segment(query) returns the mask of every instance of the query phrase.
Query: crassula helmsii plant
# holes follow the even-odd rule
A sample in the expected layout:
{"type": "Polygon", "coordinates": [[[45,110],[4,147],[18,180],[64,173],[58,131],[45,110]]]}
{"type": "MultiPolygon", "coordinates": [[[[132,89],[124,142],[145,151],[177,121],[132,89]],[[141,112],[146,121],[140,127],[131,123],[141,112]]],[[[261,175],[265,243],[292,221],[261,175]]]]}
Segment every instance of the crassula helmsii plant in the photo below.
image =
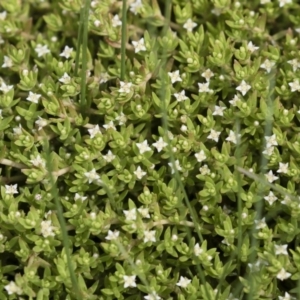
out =
{"type": "Polygon", "coordinates": [[[125,1],[104,0],[94,1],[67,0],[47,1],[12,0],[0,2],[0,136],[1,191],[0,214],[0,299],[187,299],[192,300],[227,299],[299,299],[300,261],[299,232],[300,206],[298,195],[300,146],[299,141],[299,125],[300,57],[298,36],[300,31],[299,4],[292,0],[266,1],[195,0],[187,1],[131,0],[125,1]]]}

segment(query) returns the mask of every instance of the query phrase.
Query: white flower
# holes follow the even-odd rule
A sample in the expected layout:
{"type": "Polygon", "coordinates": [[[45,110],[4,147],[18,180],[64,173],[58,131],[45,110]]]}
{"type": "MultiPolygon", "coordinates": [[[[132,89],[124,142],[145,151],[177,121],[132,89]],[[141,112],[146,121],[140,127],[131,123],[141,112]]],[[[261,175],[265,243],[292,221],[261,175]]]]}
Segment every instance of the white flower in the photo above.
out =
{"type": "Polygon", "coordinates": [[[279,165],[279,170],[278,168],[277,173],[282,173],[287,174],[288,172],[289,163],[285,163],[285,164],[280,162],[279,165]]]}
{"type": "Polygon", "coordinates": [[[277,146],[278,144],[277,139],[275,134],[271,135],[273,136],[265,136],[266,143],[266,147],[268,148],[272,146],[277,146]]]}
{"type": "Polygon", "coordinates": [[[114,160],[116,156],[110,151],[112,150],[109,150],[106,155],[103,155],[104,160],[109,163],[113,161],[114,160]]]}
{"type": "Polygon", "coordinates": [[[183,28],[185,28],[188,32],[192,32],[193,30],[197,25],[197,23],[193,22],[191,18],[189,18],[183,26],[183,28]]]}
{"type": "Polygon", "coordinates": [[[2,66],[2,68],[9,68],[13,66],[13,61],[8,56],[4,56],[4,62],[2,66]]]}
{"type": "Polygon", "coordinates": [[[116,130],[116,128],[113,121],[111,121],[107,124],[104,124],[103,126],[106,130],[111,129],[116,130]]]}
{"type": "Polygon", "coordinates": [[[198,83],[199,91],[199,93],[208,93],[212,90],[209,89],[209,82],[205,82],[207,83],[198,83]]]}
{"type": "Polygon", "coordinates": [[[287,4],[291,4],[292,2],[292,0],[278,0],[279,2],[279,6],[282,7],[287,4]]]}
{"type": "Polygon", "coordinates": [[[152,293],[147,295],[147,296],[144,297],[145,300],[159,300],[163,299],[159,296],[158,296],[156,292],[152,292],[152,293]]]}
{"type": "Polygon", "coordinates": [[[127,121],[127,117],[123,114],[125,113],[121,112],[120,115],[117,116],[116,119],[119,123],[119,125],[122,125],[126,123],[127,121]]]}
{"type": "Polygon", "coordinates": [[[17,191],[18,185],[16,184],[12,185],[5,185],[5,194],[9,195],[18,194],[18,189],[17,191]]]}
{"type": "Polygon", "coordinates": [[[182,132],[186,132],[188,129],[186,125],[182,125],[180,128],[180,129],[182,132]]]}
{"type": "Polygon", "coordinates": [[[286,244],[284,245],[275,245],[275,254],[278,255],[282,254],[283,255],[288,255],[288,250],[287,252],[288,245],[286,244]]]}
{"type": "Polygon", "coordinates": [[[130,8],[129,10],[136,15],[139,11],[141,7],[142,8],[143,7],[142,0],[136,0],[136,1],[130,4],[130,8]]]}
{"type": "Polygon", "coordinates": [[[201,75],[203,77],[209,82],[210,81],[210,77],[211,79],[214,75],[214,73],[209,69],[205,70],[201,75]]]}
{"type": "Polygon", "coordinates": [[[106,83],[110,78],[108,73],[107,72],[103,72],[99,74],[99,81],[100,85],[102,83],[106,83]]]}
{"type": "Polygon", "coordinates": [[[217,131],[216,131],[213,129],[211,129],[211,131],[207,138],[216,141],[214,142],[218,142],[220,134],[222,133],[217,131]]]}
{"type": "Polygon", "coordinates": [[[271,190],[268,195],[269,196],[265,196],[264,199],[271,205],[278,199],[271,190]]]}
{"type": "Polygon", "coordinates": [[[5,289],[9,295],[16,294],[21,295],[23,291],[22,290],[20,287],[18,287],[14,281],[9,281],[11,282],[4,287],[5,289]]]}
{"type": "Polygon", "coordinates": [[[131,92],[132,83],[130,82],[127,83],[127,82],[120,81],[120,89],[118,90],[120,94],[121,93],[125,93],[127,94],[131,92]]]}
{"type": "Polygon", "coordinates": [[[138,207],[138,212],[140,213],[143,218],[150,218],[149,209],[144,207],[140,207],[139,209],[138,207]]]}
{"type": "Polygon", "coordinates": [[[204,152],[204,150],[199,151],[201,152],[195,153],[195,156],[198,162],[202,162],[203,161],[207,158],[204,152]]]}
{"type": "Polygon", "coordinates": [[[19,126],[15,128],[13,128],[14,135],[18,135],[22,134],[22,126],[20,123],[19,126]]]}
{"type": "Polygon", "coordinates": [[[61,52],[59,56],[67,58],[67,59],[70,58],[71,54],[72,54],[73,48],[71,47],[65,46],[64,50],[61,52]]]}
{"type": "Polygon", "coordinates": [[[213,77],[215,74],[209,69],[206,70],[200,75],[205,78],[207,82],[209,82],[211,77],[213,77]]]}
{"type": "Polygon", "coordinates": [[[35,47],[35,51],[38,55],[38,57],[41,57],[45,55],[46,54],[50,53],[50,50],[49,50],[47,45],[42,46],[41,44],[37,44],[36,49],[35,47]]]}
{"type": "Polygon", "coordinates": [[[99,125],[95,125],[95,127],[90,129],[88,129],[89,135],[90,133],[90,138],[93,139],[97,134],[101,134],[102,135],[101,131],[100,130],[99,125]]]}
{"type": "Polygon", "coordinates": [[[162,137],[160,137],[158,141],[152,144],[157,150],[159,152],[160,152],[164,149],[162,148],[165,148],[167,145],[166,141],[165,143],[162,137]]]}
{"type": "Polygon", "coordinates": [[[135,49],[135,53],[137,53],[141,51],[146,51],[145,43],[144,42],[144,38],[142,38],[138,41],[132,41],[132,43],[135,49]]]}
{"type": "Polygon", "coordinates": [[[83,202],[87,199],[87,196],[82,196],[78,193],[75,193],[75,198],[74,196],[75,201],[79,200],[83,202]]]}
{"type": "Polygon", "coordinates": [[[122,21],[120,20],[119,15],[116,14],[112,19],[112,25],[113,27],[117,27],[122,25],[122,21]]]}
{"type": "Polygon", "coordinates": [[[226,107],[223,107],[215,105],[213,114],[211,115],[217,115],[222,116],[224,115],[223,111],[224,112],[225,109],[226,111],[226,107]]]}
{"type": "Polygon", "coordinates": [[[41,224],[41,234],[46,238],[50,236],[55,236],[55,233],[53,232],[55,229],[56,228],[52,226],[52,221],[50,220],[46,220],[48,221],[42,221],[41,224]]]}
{"type": "Polygon", "coordinates": [[[246,93],[251,89],[251,86],[247,84],[243,79],[242,81],[238,87],[235,89],[241,92],[243,96],[247,94],[246,93]]]}
{"type": "Polygon", "coordinates": [[[236,107],[238,102],[240,101],[240,97],[239,99],[238,95],[235,95],[233,99],[228,102],[233,106],[236,107]]]}
{"type": "Polygon", "coordinates": [[[173,72],[168,72],[168,74],[171,80],[172,84],[178,81],[182,81],[181,76],[180,78],[179,70],[177,70],[173,72]]]}
{"type": "Polygon", "coordinates": [[[44,119],[39,116],[38,117],[39,119],[35,121],[35,123],[38,127],[38,131],[39,131],[48,124],[46,119],[44,119]]]}
{"type": "Polygon", "coordinates": [[[84,175],[88,180],[88,182],[89,184],[95,181],[101,181],[100,178],[100,177],[97,173],[94,167],[91,171],[87,172],[84,173],[84,175]]]}
{"type": "Polygon", "coordinates": [[[134,208],[130,210],[123,210],[123,212],[125,215],[126,222],[127,221],[135,221],[137,217],[136,212],[136,208],[134,208]]]}
{"type": "Polygon", "coordinates": [[[272,146],[267,148],[261,153],[268,155],[269,156],[271,156],[272,155],[274,151],[274,147],[272,146]]]}
{"type": "Polygon", "coordinates": [[[0,20],[5,20],[7,16],[7,12],[5,11],[4,11],[0,13],[0,20]]]}
{"type": "Polygon", "coordinates": [[[199,172],[202,173],[200,174],[204,176],[210,174],[211,172],[208,166],[206,164],[204,165],[203,166],[199,168],[199,172]]]}
{"type": "Polygon", "coordinates": [[[240,138],[241,134],[236,134],[234,131],[230,130],[229,136],[224,140],[226,140],[235,144],[237,144],[237,138],[240,138]]]}
{"type": "Polygon", "coordinates": [[[41,158],[40,154],[39,154],[33,159],[29,161],[31,162],[33,166],[37,167],[42,166],[40,167],[45,168],[46,164],[45,160],[41,158]]]}
{"type": "Polygon", "coordinates": [[[37,94],[30,91],[29,94],[29,96],[25,99],[27,100],[34,103],[38,104],[38,100],[40,99],[41,95],[42,94],[37,94]]]}
{"type": "Polygon", "coordinates": [[[267,225],[265,221],[265,218],[264,218],[260,220],[254,220],[254,221],[256,225],[256,229],[262,229],[266,227],[267,225]]]}
{"type": "Polygon", "coordinates": [[[271,183],[278,179],[280,177],[278,177],[274,175],[272,170],[270,170],[267,175],[266,173],[265,176],[268,181],[269,182],[271,183]]]}
{"type": "Polygon", "coordinates": [[[294,79],[293,82],[290,82],[289,85],[291,89],[292,92],[298,91],[300,90],[300,86],[299,79],[294,79]]]}
{"type": "Polygon", "coordinates": [[[300,67],[300,63],[299,63],[298,59],[294,59],[287,61],[293,68],[293,72],[296,72],[299,67],[300,67]]]}
{"type": "Polygon", "coordinates": [[[289,292],[288,294],[286,291],[284,296],[279,296],[279,300],[290,300],[294,299],[290,296],[289,292]]]}
{"type": "Polygon", "coordinates": [[[144,243],[151,242],[156,242],[156,236],[155,238],[156,231],[154,230],[150,230],[152,231],[144,231],[144,243]]]}
{"type": "Polygon", "coordinates": [[[141,180],[147,173],[146,172],[142,170],[140,166],[138,166],[138,167],[134,172],[135,176],[136,174],[137,179],[141,180]]]}
{"type": "Polygon", "coordinates": [[[105,238],[107,240],[116,240],[119,236],[120,232],[116,230],[112,231],[110,230],[109,229],[108,234],[105,238]]]}
{"type": "Polygon", "coordinates": [[[185,90],[183,90],[179,93],[174,93],[174,95],[179,103],[180,102],[181,102],[189,98],[186,96],[185,95],[185,90]]]}
{"type": "Polygon", "coordinates": [[[185,288],[190,284],[191,280],[185,277],[181,276],[180,275],[180,279],[178,283],[176,283],[176,285],[181,287],[184,288],[185,288]]]}
{"type": "Polygon", "coordinates": [[[276,277],[280,280],[282,281],[289,278],[291,275],[291,273],[288,273],[283,267],[279,272],[276,277]]]}
{"type": "Polygon", "coordinates": [[[136,277],[135,275],[131,276],[127,276],[125,275],[123,276],[124,282],[124,288],[131,287],[136,287],[136,284],[135,279],[136,281],[136,277]]]}
{"type": "Polygon", "coordinates": [[[95,27],[99,27],[101,23],[100,20],[95,20],[94,23],[95,27]]]}
{"type": "Polygon", "coordinates": [[[275,62],[273,61],[268,60],[270,59],[266,59],[263,64],[262,64],[259,66],[267,71],[267,73],[270,73],[272,68],[275,66],[275,62]]]}
{"type": "Polygon", "coordinates": [[[174,174],[175,172],[175,171],[176,168],[176,170],[180,171],[182,170],[182,166],[181,168],[179,160],[177,160],[175,161],[175,170],[172,162],[169,162],[168,164],[171,168],[171,173],[174,174]]]}
{"type": "Polygon", "coordinates": [[[136,143],[137,148],[138,147],[140,154],[142,154],[148,151],[151,151],[151,149],[149,145],[148,146],[148,142],[149,141],[145,140],[144,141],[140,143],[136,143]]]}
{"type": "Polygon", "coordinates": [[[251,40],[247,45],[247,49],[252,53],[257,50],[260,48],[258,47],[256,47],[252,42],[251,40]]]}
{"type": "Polygon", "coordinates": [[[204,251],[200,246],[199,243],[196,243],[194,247],[194,254],[197,256],[201,255],[204,251]]]}
{"type": "Polygon", "coordinates": [[[2,81],[1,84],[0,89],[3,93],[7,93],[8,92],[12,89],[13,89],[13,85],[6,85],[4,81],[2,81]]]}
{"type": "Polygon", "coordinates": [[[64,84],[69,84],[71,82],[71,78],[65,71],[63,75],[63,76],[58,80],[64,84]]]}
{"type": "Polygon", "coordinates": [[[285,205],[289,205],[292,201],[290,197],[291,196],[286,195],[282,201],[280,202],[285,205]]]}

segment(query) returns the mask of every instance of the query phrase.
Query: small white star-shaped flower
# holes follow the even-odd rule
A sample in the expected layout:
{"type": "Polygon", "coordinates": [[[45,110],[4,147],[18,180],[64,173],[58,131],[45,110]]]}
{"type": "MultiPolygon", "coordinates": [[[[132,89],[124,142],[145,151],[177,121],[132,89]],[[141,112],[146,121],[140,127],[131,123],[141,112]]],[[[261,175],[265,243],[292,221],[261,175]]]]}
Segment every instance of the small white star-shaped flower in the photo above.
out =
{"type": "Polygon", "coordinates": [[[219,132],[213,129],[211,129],[211,131],[207,138],[216,141],[214,142],[218,142],[220,134],[222,133],[220,132],[219,132]]]}
{"type": "Polygon", "coordinates": [[[82,202],[83,202],[89,197],[85,196],[81,196],[79,193],[75,193],[74,201],[75,199],[75,201],[80,200],[82,202]]]}
{"type": "Polygon", "coordinates": [[[40,44],[37,44],[36,49],[35,47],[35,51],[38,55],[38,57],[41,57],[45,55],[46,54],[50,53],[50,50],[49,50],[47,45],[44,45],[44,46],[40,44]]]}
{"type": "Polygon", "coordinates": [[[4,63],[2,64],[2,68],[9,68],[13,66],[13,62],[11,58],[7,56],[4,56],[4,63]]]}
{"type": "Polygon", "coordinates": [[[287,4],[291,4],[292,2],[292,0],[278,0],[279,2],[279,6],[282,7],[286,5],[287,4]]]}
{"type": "Polygon", "coordinates": [[[196,243],[194,247],[194,254],[197,256],[201,255],[204,251],[200,246],[199,243],[196,243]]]}
{"type": "Polygon", "coordinates": [[[254,220],[254,221],[256,225],[256,229],[262,229],[266,227],[267,225],[265,221],[265,218],[264,218],[260,220],[254,220]]]}
{"type": "Polygon", "coordinates": [[[138,166],[138,167],[134,172],[134,173],[139,180],[140,180],[147,174],[146,172],[142,170],[140,166],[138,166]]]}
{"type": "Polygon", "coordinates": [[[208,166],[207,165],[206,163],[204,166],[203,164],[203,166],[199,168],[199,172],[202,173],[200,174],[204,176],[210,174],[211,172],[208,166]]]}
{"type": "Polygon", "coordinates": [[[100,85],[102,83],[106,83],[110,78],[109,74],[106,72],[101,72],[103,73],[100,73],[99,77],[99,81],[100,85]]]}
{"type": "Polygon", "coordinates": [[[103,155],[104,160],[109,163],[113,161],[114,160],[116,156],[113,154],[111,150],[110,149],[106,155],[103,155]]]}
{"type": "Polygon", "coordinates": [[[293,59],[288,61],[287,61],[292,67],[293,68],[293,72],[296,72],[299,67],[300,67],[300,63],[299,63],[298,59],[293,59]]]}
{"type": "Polygon", "coordinates": [[[177,70],[173,72],[168,72],[168,74],[171,80],[172,84],[178,81],[182,81],[181,77],[180,76],[179,70],[177,70]]]}
{"type": "Polygon", "coordinates": [[[140,152],[140,154],[142,154],[148,151],[151,151],[151,149],[149,145],[148,146],[148,142],[149,141],[145,140],[144,141],[140,143],[136,143],[136,145],[138,148],[140,152]]]}
{"type": "Polygon", "coordinates": [[[120,87],[119,91],[118,89],[119,93],[124,93],[129,94],[131,91],[132,83],[130,82],[126,82],[120,81],[120,87]]]}
{"type": "Polygon", "coordinates": [[[183,28],[185,28],[188,32],[192,32],[193,30],[197,25],[197,23],[193,22],[191,18],[189,18],[183,26],[183,28]]]}
{"type": "Polygon", "coordinates": [[[266,59],[263,64],[262,64],[259,66],[267,71],[267,73],[270,73],[272,68],[275,66],[275,62],[273,61],[268,60],[270,59],[266,59]]]}
{"type": "Polygon", "coordinates": [[[116,14],[112,19],[112,25],[113,27],[117,27],[122,25],[122,21],[120,20],[119,15],[116,14]]]}
{"type": "Polygon", "coordinates": [[[156,236],[155,238],[156,231],[154,230],[150,230],[152,231],[144,231],[144,243],[151,242],[156,242],[156,236]]]}
{"type": "Polygon", "coordinates": [[[134,14],[136,15],[143,6],[143,5],[141,0],[136,0],[136,1],[130,4],[130,11],[134,14]]]}
{"type": "Polygon", "coordinates": [[[177,171],[181,171],[182,170],[182,166],[181,168],[179,160],[176,160],[175,162],[175,169],[174,169],[172,162],[169,162],[168,165],[170,166],[172,174],[176,173],[175,172],[175,170],[176,169],[177,171]]]}
{"type": "Polygon", "coordinates": [[[277,146],[278,144],[277,139],[275,134],[274,134],[270,136],[265,136],[266,143],[266,147],[268,148],[272,146],[277,146]]]}
{"type": "Polygon", "coordinates": [[[214,73],[209,69],[205,70],[201,75],[203,77],[207,80],[208,83],[210,81],[210,77],[211,79],[214,75],[214,73]]]}
{"type": "Polygon", "coordinates": [[[191,280],[185,277],[181,276],[180,275],[180,279],[178,283],[176,283],[176,285],[182,287],[182,288],[186,288],[191,282],[191,280]]]}
{"type": "Polygon", "coordinates": [[[288,272],[283,268],[279,271],[279,272],[276,277],[280,280],[282,281],[289,278],[292,274],[288,272]]]}
{"type": "Polygon", "coordinates": [[[95,125],[95,127],[88,129],[89,135],[90,133],[90,138],[93,139],[97,134],[101,134],[102,135],[101,131],[100,130],[99,125],[95,125]]]}
{"type": "Polygon", "coordinates": [[[203,150],[199,151],[201,152],[195,153],[195,156],[198,162],[202,162],[203,161],[207,158],[203,150]]]}
{"type": "Polygon", "coordinates": [[[71,54],[72,54],[73,48],[66,46],[65,46],[64,50],[61,52],[59,56],[67,58],[67,59],[70,58],[71,54]]]}
{"type": "Polygon", "coordinates": [[[287,252],[288,245],[286,244],[284,245],[275,245],[275,254],[278,255],[288,255],[288,250],[287,252]]]}
{"type": "Polygon", "coordinates": [[[165,148],[167,145],[166,141],[165,143],[162,137],[160,137],[158,141],[152,144],[157,150],[159,152],[160,152],[164,149],[162,148],[165,148]]]}
{"type": "Polygon", "coordinates": [[[4,287],[8,294],[9,295],[18,294],[16,295],[21,295],[23,292],[21,288],[17,286],[15,282],[14,281],[10,281],[9,284],[8,284],[5,286],[4,287]]]}
{"type": "Polygon", "coordinates": [[[234,131],[230,130],[229,136],[224,140],[226,140],[233,143],[233,144],[237,144],[237,138],[240,138],[241,134],[236,134],[234,131]]]}
{"type": "Polygon", "coordinates": [[[88,181],[89,184],[95,181],[99,181],[100,180],[100,176],[97,173],[94,167],[91,171],[87,172],[84,173],[85,177],[89,180],[88,181]]]}
{"type": "Polygon", "coordinates": [[[138,41],[132,41],[132,43],[135,49],[135,53],[137,53],[141,51],[146,51],[145,43],[144,42],[144,38],[142,38],[138,41]]]}
{"type": "Polygon", "coordinates": [[[136,210],[136,208],[134,208],[130,210],[123,210],[123,212],[125,215],[126,222],[127,221],[135,221],[137,217],[136,210]]]}
{"type": "Polygon", "coordinates": [[[266,174],[265,175],[265,176],[268,181],[269,182],[271,183],[277,180],[279,177],[278,177],[274,175],[272,170],[271,170],[266,174]]]}
{"type": "Polygon", "coordinates": [[[38,154],[34,159],[30,160],[30,162],[33,166],[37,167],[42,166],[40,167],[45,168],[46,164],[45,160],[39,155],[41,154],[38,154]]]}
{"type": "Polygon", "coordinates": [[[119,123],[119,125],[122,125],[126,123],[127,122],[127,118],[123,112],[121,112],[116,118],[116,119],[119,123]]]}
{"type": "Polygon", "coordinates": [[[156,292],[151,292],[153,293],[149,294],[143,298],[146,300],[159,300],[163,299],[159,296],[158,295],[156,292]]]}
{"type": "Polygon", "coordinates": [[[251,40],[247,45],[247,49],[252,53],[257,50],[260,48],[258,47],[256,47],[252,42],[251,40]]]}
{"type": "Polygon", "coordinates": [[[71,78],[65,71],[63,75],[63,76],[58,80],[64,84],[69,84],[71,82],[71,78]]]}
{"type": "Polygon", "coordinates": [[[265,196],[264,199],[271,205],[278,199],[271,190],[268,195],[269,196],[265,196]]]}
{"type": "Polygon", "coordinates": [[[13,90],[13,85],[6,85],[6,84],[3,80],[1,83],[0,90],[4,93],[8,93],[12,88],[13,90]]]}
{"type": "Polygon", "coordinates": [[[266,155],[271,156],[272,155],[274,151],[274,147],[272,146],[268,147],[262,152],[262,153],[266,155]]]}
{"type": "Polygon", "coordinates": [[[291,297],[289,293],[285,292],[285,295],[283,296],[279,296],[279,300],[290,300],[295,299],[291,297]]]}
{"type": "Polygon", "coordinates": [[[219,106],[215,105],[213,114],[211,115],[217,115],[222,116],[224,115],[223,111],[224,112],[225,109],[226,111],[226,107],[219,106]]]}
{"type": "Polygon", "coordinates": [[[120,232],[116,230],[114,231],[109,230],[107,236],[104,238],[107,240],[116,240],[119,236],[120,232]]]}
{"type": "Polygon", "coordinates": [[[103,126],[106,130],[111,129],[116,130],[116,128],[113,121],[111,121],[107,124],[104,124],[103,126]]]}
{"type": "Polygon", "coordinates": [[[236,107],[238,102],[240,101],[240,97],[239,99],[238,95],[235,95],[233,99],[228,102],[233,106],[236,107]]]}
{"type": "Polygon", "coordinates": [[[286,174],[288,173],[288,169],[289,165],[288,163],[281,163],[280,161],[279,166],[279,170],[278,168],[277,173],[281,173],[286,174]]]}
{"type": "Polygon", "coordinates": [[[131,276],[127,276],[125,275],[123,276],[124,284],[124,288],[131,287],[136,287],[136,281],[135,283],[136,277],[135,275],[131,276]]]}
{"type": "Polygon", "coordinates": [[[238,87],[235,89],[241,92],[243,96],[247,94],[246,93],[251,89],[251,86],[247,84],[243,79],[242,81],[238,87]]]}
{"type": "Polygon", "coordinates": [[[39,101],[38,102],[39,98],[40,100],[41,94],[37,94],[30,91],[29,94],[29,96],[25,99],[29,101],[37,104],[39,101]]]}
{"type": "Polygon", "coordinates": [[[292,92],[299,91],[300,91],[300,86],[299,79],[294,79],[293,82],[288,83],[290,87],[292,92]]]}
{"type": "Polygon", "coordinates": [[[179,103],[180,102],[181,102],[189,98],[186,96],[185,95],[185,90],[183,90],[179,93],[174,93],[174,95],[179,103]]]}
{"type": "Polygon", "coordinates": [[[18,185],[16,184],[12,185],[5,185],[5,193],[8,195],[18,194],[18,189],[17,191],[18,185]]]}
{"type": "Polygon", "coordinates": [[[140,213],[143,218],[150,218],[149,209],[144,207],[140,207],[139,209],[138,207],[138,212],[140,213]]]}
{"type": "Polygon", "coordinates": [[[209,89],[209,82],[205,82],[207,83],[198,83],[199,91],[199,93],[208,93],[212,90],[209,89]]]}
{"type": "Polygon", "coordinates": [[[0,13],[0,20],[4,21],[5,20],[7,16],[7,12],[5,11],[4,11],[0,13]]]}

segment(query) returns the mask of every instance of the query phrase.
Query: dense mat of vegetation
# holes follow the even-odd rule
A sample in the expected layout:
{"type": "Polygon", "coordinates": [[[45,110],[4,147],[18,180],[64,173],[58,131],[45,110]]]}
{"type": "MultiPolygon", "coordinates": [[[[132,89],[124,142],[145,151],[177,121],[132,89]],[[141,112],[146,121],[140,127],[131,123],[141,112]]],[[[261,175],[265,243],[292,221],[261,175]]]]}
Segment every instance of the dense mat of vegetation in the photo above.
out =
{"type": "Polygon", "coordinates": [[[300,203],[298,193],[300,177],[300,116],[299,99],[300,83],[299,18],[300,4],[295,0],[172,0],[86,0],[0,0],[0,253],[0,299],[70,300],[75,299],[221,300],[254,299],[300,299],[300,254],[299,239],[300,203]]]}

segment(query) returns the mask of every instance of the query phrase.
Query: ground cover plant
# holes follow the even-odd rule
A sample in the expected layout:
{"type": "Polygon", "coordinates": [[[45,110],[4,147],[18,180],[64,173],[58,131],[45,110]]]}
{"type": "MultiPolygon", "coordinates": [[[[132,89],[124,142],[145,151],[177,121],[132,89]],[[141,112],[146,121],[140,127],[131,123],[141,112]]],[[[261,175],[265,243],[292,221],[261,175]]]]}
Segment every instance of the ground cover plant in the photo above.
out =
{"type": "Polygon", "coordinates": [[[299,15],[300,4],[295,0],[261,1],[205,0],[130,0],[126,1],[104,0],[89,1],[73,0],[0,0],[0,253],[0,299],[140,299],[157,300],[161,299],[198,300],[277,299],[281,300],[300,299],[299,192],[300,119],[299,96],[300,86],[299,15]]]}

